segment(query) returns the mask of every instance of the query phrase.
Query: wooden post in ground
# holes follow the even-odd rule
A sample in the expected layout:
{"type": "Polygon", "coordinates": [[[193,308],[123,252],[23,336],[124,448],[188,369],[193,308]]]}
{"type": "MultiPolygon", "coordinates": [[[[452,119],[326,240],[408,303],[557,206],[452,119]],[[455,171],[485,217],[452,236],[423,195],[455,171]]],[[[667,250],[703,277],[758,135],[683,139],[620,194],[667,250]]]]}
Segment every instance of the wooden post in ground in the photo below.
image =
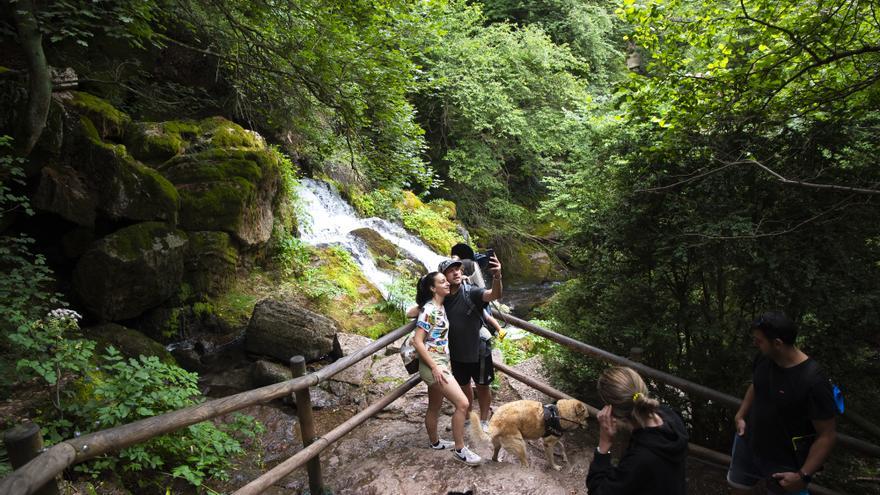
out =
{"type": "MultiPolygon", "coordinates": [[[[295,392],[295,396],[298,421],[300,428],[300,435],[302,439],[304,448],[309,446],[314,441],[316,436],[309,387],[295,392]]],[[[317,455],[307,463],[307,468],[309,479],[310,495],[323,495],[324,491],[320,461],[317,455]]],[[[302,376],[306,373],[305,358],[301,355],[290,358],[290,365],[294,378],[302,376]]]]}
{"type": "MultiPolygon", "coordinates": [[[[13,469],[17,469],[26,464],[32,459],[39,455],[43,448],[43,441],[40,429],[35,423],[27,423],[13,427],[5,432],[3,439],[8,455],[10,463],[13,469]]],[[[36,495],[59,495],[59,490],[56,481],[52,480],[33,493],[36,495]]]]}

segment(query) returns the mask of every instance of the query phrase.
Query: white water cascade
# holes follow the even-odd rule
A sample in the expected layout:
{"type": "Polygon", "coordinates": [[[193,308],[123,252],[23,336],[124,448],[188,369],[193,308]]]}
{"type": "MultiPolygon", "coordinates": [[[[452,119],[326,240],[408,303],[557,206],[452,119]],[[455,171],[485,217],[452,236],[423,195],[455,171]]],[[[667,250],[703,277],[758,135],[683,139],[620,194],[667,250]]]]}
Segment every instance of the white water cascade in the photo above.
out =
{"type": "Polygon", "coordinates": [[[367,279],[387,298],[393,274],[377,267],[363,240],[351,233],[354,229],[365,228],[372,229],[411,257],[420,261],[428,271],[435,269],[445,257],[435,252],[417,237],[406,232],[400,225],[378,218],[360,218],[354,210],[340,195],[335,187],[325,182],[309,179],[301,179],[297,193],[303,202],[305,218],[300,218],[300,237],[303,242],[311,246],[338,245],[348,251],[367,279]]]}

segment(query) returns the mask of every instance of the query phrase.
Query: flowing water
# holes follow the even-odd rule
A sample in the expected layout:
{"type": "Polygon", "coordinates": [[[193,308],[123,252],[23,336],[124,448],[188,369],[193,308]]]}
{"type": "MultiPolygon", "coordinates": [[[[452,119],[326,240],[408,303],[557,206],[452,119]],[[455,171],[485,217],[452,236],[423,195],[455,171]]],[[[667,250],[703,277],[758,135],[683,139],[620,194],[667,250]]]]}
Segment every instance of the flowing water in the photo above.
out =
{"type": "Polygon", "coordinates": [[[388,297],[388,289],[395,275],[377,266],[364,241],[350,232],[362,228],[372,229],[412,258],[422,263],[427,270],[434,270],[444,257],[434,251],[417,237],[406,232],[400,225],[378,218],[361,218],[332,185],[325,182],[311,179],[302,179],[297,192],[302,201],[305,218],[300,218],[300,238],[304,243],[314,246],[337,245],[348,251],[367,279],[380,290],[384,297],[388,297]]]}

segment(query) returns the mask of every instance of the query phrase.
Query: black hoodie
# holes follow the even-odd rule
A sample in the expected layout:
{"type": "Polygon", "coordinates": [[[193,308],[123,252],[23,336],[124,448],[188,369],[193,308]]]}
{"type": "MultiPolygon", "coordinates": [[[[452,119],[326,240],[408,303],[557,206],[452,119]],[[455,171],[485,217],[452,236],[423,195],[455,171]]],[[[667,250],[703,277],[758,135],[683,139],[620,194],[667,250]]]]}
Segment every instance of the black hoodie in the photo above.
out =
{"type": "Polygon", "coordinates": [[[615,468],[611,463],[611,455],[596,452],[588,473],[586,483],[590,495],[686,495],[685,466],[688,442],[688,434],[680,417],[667,406],[663,406],[657,411],[665,424],[658,427],[639,428],[633,431],[626,451],[615,468]]]}

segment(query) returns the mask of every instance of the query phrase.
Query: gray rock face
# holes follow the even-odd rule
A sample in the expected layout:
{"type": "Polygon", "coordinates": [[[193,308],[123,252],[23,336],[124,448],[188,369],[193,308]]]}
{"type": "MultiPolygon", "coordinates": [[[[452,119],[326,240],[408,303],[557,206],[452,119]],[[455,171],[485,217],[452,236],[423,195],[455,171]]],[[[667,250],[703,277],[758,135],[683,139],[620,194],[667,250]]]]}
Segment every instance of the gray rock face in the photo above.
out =
{"type": "Polygon", "coordinates": [[[238,252],[229,233],[216,232],[189,232],[189,250],[185,265],[185,279],[197,293],[206,293],[210,295],[217,295],[222,293],[230,286],[234,279],[238,261],[238,252]]]}
{"type": "Polygon", "coordinates": [[[266,299],[256,305],[246,331],[246,350],[251,353],[270,356],[285,362],[295,355],[303,355],[307,361],[313,361],[334,351],[337,329],[334,322],[328,318],[293,304],[281,301],[266,299]]]}
{"type": "MultiPolygon", "coordinates": [[[[372,359],[368,357],[362,360],[332,377],[331,380],[347,383],[353,385],[362,385],[368,376],[372,359]]],[[[374,342],[370,339],[359,335],[344,333],[339,333],[337,336],[343,355],[347,356],[374,342]]]]}
{"type": "Polygon", "coordinates": [[[188,240],[185,233],[159,222],[146,222],[124,228],[96,242],[79,260],[74,271],[74,289],[87,308],[103,320],[112,321],[136,317],[148,309],[159,305],[177,292],[183,273],[183,264],[188,240]]]}
{"type": "Polygon", "coordinates": [[[292,379],[292,373],[289,368],[281,364],[263,360],[258,360],[254,365],[252,369],[252,376],[254,385],[258,387],[283,382],[292,379]]]}
{"type": "Polygon", "coordinates": [[[56,213],[65,219],[83,226],[90,227],[94,225],[97,202],[96,198],[88,189],[74,169],[66,166],[56,168],[44,167],[41,172],[41,177],[37,192],[34,198],[34,206],[38,209],[56,213]]]}

